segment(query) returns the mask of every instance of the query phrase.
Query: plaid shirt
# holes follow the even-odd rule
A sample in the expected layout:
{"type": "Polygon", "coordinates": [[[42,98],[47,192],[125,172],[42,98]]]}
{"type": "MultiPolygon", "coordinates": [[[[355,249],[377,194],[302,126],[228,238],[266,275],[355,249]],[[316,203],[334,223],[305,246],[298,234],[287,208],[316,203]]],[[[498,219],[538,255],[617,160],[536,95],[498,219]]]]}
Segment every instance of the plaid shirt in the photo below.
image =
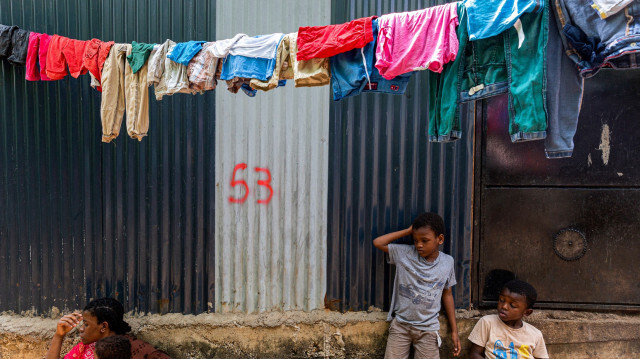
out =
{"type": "Polygon", "coordinates": [[[208,42],[203,44],[203,48],[197,55],[193,57],[187,68],[187,73],[189,80],[189,88],[193,90],[202,91],[215,89],[217,83],[216,76],[216,72],[218,65],[220,59],[214,56],[212,52],[207,49],[215,43],[213,42],[208,42]]]}

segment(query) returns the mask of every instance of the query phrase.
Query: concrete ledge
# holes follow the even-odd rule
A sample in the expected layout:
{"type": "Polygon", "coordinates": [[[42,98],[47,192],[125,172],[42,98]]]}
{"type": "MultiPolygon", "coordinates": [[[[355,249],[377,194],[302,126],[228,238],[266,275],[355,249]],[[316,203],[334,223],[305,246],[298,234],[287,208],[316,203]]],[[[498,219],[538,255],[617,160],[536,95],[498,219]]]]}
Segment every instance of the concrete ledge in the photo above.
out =
{"type": "MultiPolygon", "coordinates": [[[[126,319],[131,325],[135,334],[169,353],[175,358],[383,358],[388,325],[385,320],[386,313],[377,311],[340,313],[322,310],[310,312],[273,312],[258,314],[202,314],[197,316],[176,314],[158,315],[129,315],[126,319]]],[[[536,311],[529,319],[530,323],[539,328],[543,333],[552,358],[640,358],[640,315],[567,311],[536,311]]],[[[0,316],[0,358],[43,358],[54,330],[58,319],[4,314],[0,316]]],[[[480,317],[494,311],[469,311],[461,310],[457,312],[459,332],[464,348],[462,358],[466,358],[468,347],[467,336],[480,317]]],[[[445,340],[441,352],[441,358],[451,358],[451,347],[445,318],[441,316],[441,334],[445,340]]],[[[63,352],[68,351],[78,340],[77,336],[65,340],[63,352]]]]}

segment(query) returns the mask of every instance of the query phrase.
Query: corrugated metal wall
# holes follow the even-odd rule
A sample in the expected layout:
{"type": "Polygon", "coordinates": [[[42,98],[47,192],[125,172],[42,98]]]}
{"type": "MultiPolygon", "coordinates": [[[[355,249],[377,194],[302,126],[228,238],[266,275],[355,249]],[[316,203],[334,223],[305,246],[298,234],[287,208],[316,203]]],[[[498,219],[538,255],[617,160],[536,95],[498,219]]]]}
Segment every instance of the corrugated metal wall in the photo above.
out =
{"type": "MultiPolygon", "coordinates": [[[[416,215],[425,211],[438,212],[446,221],[446,238],[443,251],[455,257],[458,284],[454,289],[456,307],[467,307],[470,302],[470,290],[473,171],[473,117],[463,123],[463,138],[455,143],[441,144],[429,143],[427,135],[428,117],[428,89],[426,72],[420,72],[411,79],[406,95],[365,94],[332,104],[330,128],[329,195],[327,301],[330,308],[345,310],[364,310],[371,305],[388,310],[395,269],[386,263],[383,253],[372,246],[372,240],[379,235],[408,227],[416,215]]],[[[332,5],[332,23],[342,23],[359,17],[414,10],[445,3],[441,1],[399,1],[393,0],[347,1],[333,0],[332,5]]]]}
{"type": "MultiPolygon", "coordinates": [[[[143,312],[176,312],[195,313],[209,310],[214,298],[213,237],[214,209],[214,96],[211,92],[201,96],[178,95],[160,101],[150,100],[150,135],[140,142],[128,138],[125,131],[111,144],[102,144],[99,112],[100,94],[89,87],[89,75],[74,79],[68,77],[61,81],[29,83],[24,80],[24,69],[0,61],[0,257],[0,310],[47,312],[54,307],[64,310],[83,307],[91,297],[115,296],[124,302],[127,309],[143,312]]],[[[177,41],[196,39],[215,39],[216,4],[211,1],[175,1],[169,2],[110,0],[96,1],[49,1],[0,1],[0,23],[14,25],[30,30],[80,39],[97,38],[119,42],[163,42],[167,37],[177,41]]]]}
{"type": "MultiPolygon", "coordinates": [[[[311,309],[324,307],[326,264],[327,208],[329,101],[329,88],[295,88],[292,80],[285,87],[266,92],[259,92],[255,98],[249,98],[241,92],[235,95],[226,91],[222,82],[216,94],[216,311],[250,312],[278,309],[311,309]],[[259,182],[269,180],[274,193],[268,203],[258,203],[269,198],[270,190],[259,182]],[[248,188],[248,198],[242,203],[231,203],[229,198],[243,198],[248,188]],[[241,184],[231,185],[232,179],[246,181],[247,187],[241,184]],[[239,164],[245,164],[247,168],[234,171],[239,164]]],[[[218,1],[217,35],[221,39],[231,37],[240,31],[251,36],[279,32],[290,33],[305,25],[325,25],[330,23],[330,0],[304,0],[268,1],[251,0],[247,1],[218,1]]]]}

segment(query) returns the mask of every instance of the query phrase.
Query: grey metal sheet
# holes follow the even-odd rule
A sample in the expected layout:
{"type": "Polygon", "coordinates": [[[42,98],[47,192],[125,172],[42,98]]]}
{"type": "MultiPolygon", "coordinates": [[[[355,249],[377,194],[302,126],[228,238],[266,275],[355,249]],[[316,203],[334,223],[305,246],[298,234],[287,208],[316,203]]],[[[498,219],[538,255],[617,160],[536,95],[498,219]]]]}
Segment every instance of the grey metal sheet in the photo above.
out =
{"type": "MultiPolygon", "coordinates": [[[[101,144],[100,94],[89,87],[89,75],[52,82],[25,82],[23,69],[1,61],[0,68],[0,241],[0,282],[5,289],[0,294],[0,310],[48,312],[54,308],[68,310],[83,307],[91,297],[114,296],[123,301],[127,310],[146,312],[175,312],[196,313],[213,309],[213,211],[214,131],[213,92],[200,96],[178,95],[158,102],[151,98],[149,136],[140,142],[128,138],[124,129],[113,144],[101,144]]],[[[196,39],[215,39],[215,3],[204,1],[149,2],[145,1],[79,1],[29,2],[17,1],[0,1],[0,23],[16,25],[29,30],[81,39],[97,38],[119,42],[163,42],[167,37],[179,42],[196,39]]]]}
{"type": "MultiPolygon", "coordinates": [[[[226,91],[222,82],[216,93],[216,232],[216,310],[224,312],[256,312],[269,310],[314,309],[322,307],[325,292],[327,217],[329,94],[328,86],[317,88],[295,88],[292,80],[285,87],[258,93],[255,98],[249,98],[241,92],[235,95],[226,91]],[[229,198],[242,199],[249,192],[243,203],[232,203],[229,198]],[[246,186],[239,182],[232,186],[231,180],[246,181],[246,186]],[[269,180],[273,195],[263,182],[269,180]],[[245,163],[246,169],[237,166],[245,163]]],[[[218,39],[226,39],[242,31],[250,36],[280,32],[285,33],[294,32],[302,25],[327,25],[330,20],[330,1],[291,0],[274,2],[252,1],[220,1],[217,5],[218,18],[216,23],[218,39]]]]}

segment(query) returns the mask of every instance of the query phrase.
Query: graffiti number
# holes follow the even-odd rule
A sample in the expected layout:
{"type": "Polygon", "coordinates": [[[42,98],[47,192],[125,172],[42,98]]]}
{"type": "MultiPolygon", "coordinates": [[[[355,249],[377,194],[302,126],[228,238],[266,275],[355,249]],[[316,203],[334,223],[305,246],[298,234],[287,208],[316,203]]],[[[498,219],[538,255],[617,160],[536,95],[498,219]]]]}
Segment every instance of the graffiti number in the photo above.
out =
{"type": "Polygon", "coordinates": [[[231,181],[230,183],[232,187],[240,185],[244,187],[244,196],[241,198],[236,198],[232,196],[229,196],[229,202],[234,203],[244,203],[249,195],[249,188],[247,184],[244,180],[236,180],[236,172],[239,170],[245,170],[248,166],[244,163],[238,163],[234,168],[231,181]]]}

